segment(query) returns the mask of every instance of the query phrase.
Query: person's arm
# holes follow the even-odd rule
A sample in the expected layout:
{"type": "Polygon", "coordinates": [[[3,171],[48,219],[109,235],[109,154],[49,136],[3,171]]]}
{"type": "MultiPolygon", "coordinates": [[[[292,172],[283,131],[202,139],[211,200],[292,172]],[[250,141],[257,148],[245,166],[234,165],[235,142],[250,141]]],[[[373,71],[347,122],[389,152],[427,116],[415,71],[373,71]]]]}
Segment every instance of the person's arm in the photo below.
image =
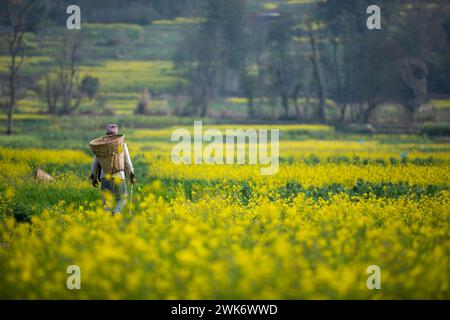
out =
{"type": "Polygon", "coordinates": [[[125,169],[126,173],[128,174],[130,178],[130,182],[134,184],[136,181],[134,170],[129,153],[127,145],[124,142],[124,151],[125,169]]]}
{"type": "Polygon", "coordinates": [[[92,183],[93,186],[95,187],[99,186],[98,185],[99,165],[97,160],[95,156],[94,157],[91,166],[91,176],[90,176],[92,183]]]}

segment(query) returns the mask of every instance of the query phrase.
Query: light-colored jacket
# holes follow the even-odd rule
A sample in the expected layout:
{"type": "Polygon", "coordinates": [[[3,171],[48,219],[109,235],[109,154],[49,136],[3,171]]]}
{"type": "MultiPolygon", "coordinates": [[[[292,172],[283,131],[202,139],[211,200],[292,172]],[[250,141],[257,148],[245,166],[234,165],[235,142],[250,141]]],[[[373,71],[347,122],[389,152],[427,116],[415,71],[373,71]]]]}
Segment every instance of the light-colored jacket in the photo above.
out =
{"type": "MultiPolygon", "coordinates": [[[[118,176],[122,177],[121,178],[121,179],[125,179],[125,171],[127,175],[129,175],[134,172],[134,170],[129,153],[126,143],[124,143],[124,158],[125,170],[120,171],[115,173],[112,175],[113,177],[118,176]]],[[[94,177],[98,177],[99,171],[100,169],[100,179],[104,178],[106,174],[105,173],[101,168],[98,162],[96,157],[94,156],[91,166],[91,171],[94,177]]]]}

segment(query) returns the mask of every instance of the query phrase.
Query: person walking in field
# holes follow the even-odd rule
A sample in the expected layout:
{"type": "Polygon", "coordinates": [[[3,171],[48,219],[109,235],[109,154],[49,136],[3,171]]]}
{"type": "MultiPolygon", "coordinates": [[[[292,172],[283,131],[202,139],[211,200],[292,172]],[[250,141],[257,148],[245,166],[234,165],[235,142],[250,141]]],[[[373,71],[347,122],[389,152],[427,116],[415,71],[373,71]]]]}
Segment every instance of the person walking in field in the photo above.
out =
{"type": "MultiPolygon", "coordinates": [[[[120,213],[125,206],[127,201],[128,193],[126,185],[126,175],[129,177],[131,185],[136,183],[136,179],[133,166],[131,160],[127,146],[122,139],[122,144],[118,145],[116,151],[109,151],[114,148],[107,147],[109,152],[100,155],[101,159],[98,159],[100,152],[93,149],[96,155],[94,156],[91,167],[91,175],[90,177],[93,187],[98,188],[98,182],[100,179],[103,202],[106,210],[116,214],[120,213]],[[100,162],[109,164],[104,166],[108,168],[102,168],[100,162]]],[[[108,124],[106,130],[106,136],[91,141],[91,149],[94,142],[109,136],[114,137],[119,134],[117,124],[108,124]]]]}

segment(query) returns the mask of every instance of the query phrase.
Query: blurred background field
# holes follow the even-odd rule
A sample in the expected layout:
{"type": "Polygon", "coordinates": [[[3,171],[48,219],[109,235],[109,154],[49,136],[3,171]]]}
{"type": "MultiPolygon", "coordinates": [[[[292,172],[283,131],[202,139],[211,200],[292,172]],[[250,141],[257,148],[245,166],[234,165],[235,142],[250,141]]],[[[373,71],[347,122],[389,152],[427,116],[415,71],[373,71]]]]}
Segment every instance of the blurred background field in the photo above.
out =
{"type": "MultiPolygon", "coordinates": [[[[275,122],[281,120],[304,123],[325,122],[345,126],[369,123],[380,131],[417,131],[421,128],[438,127],[433,132],[441,134],[448,132],[450,96],[448,49],[449,21],[447,3],[437,0],[427,5],[417,1],[380,2],[381,9],[386,11],[382,31],[371,31],[365,28],[367,2],[360,0],[341,5],[332,1],[268,1],[250,0],[235,3],[198,1],[181,1],[176,4],[131,2],[127,5],[116,3],[102,9],[101,1],[80,1],[83,8],[82,31],[69,31],[64,27],[66,15],[57,13],[64,9],[67,1],[53,1],[37,1],[35,14],[42,15],[36,23],[26,29],[21,46],[26,49],[26,57],[18,75],[21,85],[17,92],[15,113],[131,115],[135,114],[183,116],[205,116],[220,119],[275,122]],[[60,88],[56,78],[70,73],[69,65],[73,65],[73,87],[69,90],[60,88]],[[97,83],[81,84],[85,76],[97,83]],[[72,96],[70,100],[63,103],[63,94],[72,96]],[[416,21],[414,28],[405,27],[410,21],[416,21]]],[[[5,41],[0,48],[0,79],[7,83],[11,58],[5,41]]],[[[0,99],[6,111],[9,101],[7,85],[0,99]]]]}

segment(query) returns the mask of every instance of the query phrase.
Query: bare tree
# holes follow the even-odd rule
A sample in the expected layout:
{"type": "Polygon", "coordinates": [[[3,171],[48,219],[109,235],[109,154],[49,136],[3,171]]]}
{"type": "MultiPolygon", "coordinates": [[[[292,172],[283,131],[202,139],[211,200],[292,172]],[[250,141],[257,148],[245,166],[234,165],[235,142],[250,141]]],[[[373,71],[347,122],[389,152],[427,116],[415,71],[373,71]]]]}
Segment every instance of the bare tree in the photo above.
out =
{"type": "Polygon", "coordinates": [[[187,33],[187,36],[180,45],[174,60],[182,69],[185,77],[191,82],[187,89],[191,98],[183,112],[187,115],[198,115],[202,117],[207,115],[211,100],[221,92],[226,92],[231,83],[236,83],[243,59],[243,49],[242,32],[244,21],[245,2],[238,0],[207,0],[199,2],[198,15],[204,17],[204,21],[187,33]]]}
{"type": "Polygon", "coordinates": [[[8,0],[2,4],[2,20],[10,30],[2,33],[2,37],[5,37],[8,48],[10,59],[8,79],[8,103],[6,103],[7,117],[7,127],[6,134],[12,134],[13,130],[13,116],[18,100],[18,92],[20,84],[18,80],[19,71],[22,66],[25,59],[25,46],[24,37],[26,30],[26,16],[33,4],[34,0],[8,0]]]}
{"type": "Polygon", "coordinates": [[[62,105],[61,114],[70,114],[79,106],[81,99],[81,94],[79,94],[79,65],[82,59],[80,51],[81,45],[81,37],[69,37],[65,36],[63,40],[63,48],[58,62],[59,64],[58,76],[62,90],[62,105]],[[72,101],[74,97],[76,101],[72,101]]]}
{"type": "Polygon", "coordinates": [[[82,95],[80,91],[79,69],[82,58],[81,52],[82,40],[81,36],[74,34],[65,34],[62,39],[62,46],[57,52],[55,58],[58,68],[54,73],[46,76],[45,89],[43,93],[48,106],[48,113],[69,114],[77,109],[81,101],[82,95]]]}

